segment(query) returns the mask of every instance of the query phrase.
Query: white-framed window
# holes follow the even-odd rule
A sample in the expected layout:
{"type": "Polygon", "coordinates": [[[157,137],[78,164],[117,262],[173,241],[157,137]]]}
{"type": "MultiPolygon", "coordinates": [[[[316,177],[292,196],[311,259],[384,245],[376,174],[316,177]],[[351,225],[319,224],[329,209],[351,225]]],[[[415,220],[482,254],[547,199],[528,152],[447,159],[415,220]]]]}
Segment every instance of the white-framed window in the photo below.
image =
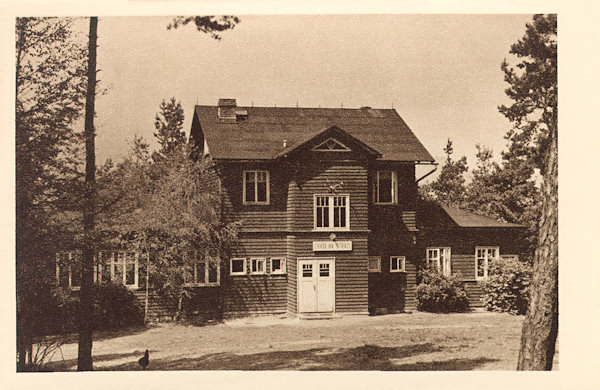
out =
{"type": "Polygon", "coordinates": [[[192,281],[187,285],[198,286],[220,286],[220,264],[218,260],[212,259],[207,257],[205,258],[199,258],[193,265],[193,270],[192,281]]]}
{"type": "Polygon", "coordinates": [[[251,258],[250,261],[250,273],[253,274],[265,274],[266,272],[266,258],[251,258]]]}
{"type": "Polygon", "coordinates": [[[314,226],[315,230],[349,230],[350,221],[349,218],[349,195],[314,195],[314,215],[315,219],[314,226]]]}
{"type": "Polygon", "coordinates": [[[476,279],[484,279],[489,276],[489,272],[491,265],[494,261],[498,260],[500,256],[499,251],[499,247],[476,247],[475,254],[476,279]]]}
{"type": "Polygon", "coordinates": [[[270,273],[273,274],[285,274],[286,272],[286,258],[284,257],[274,257],[270,258],[270,273]]]}
{"type": "Polygon", "coordinates": [[[368,272],[381,272],[381,257],[379,256],[369,256],[368,259],[368,272]]]}
{"type": "Polygon", "coordinates": [[[243,204],[254,204],[265,205],[269,204],[270,198],[270,178],[269,171],[263,170],[247,170],[243,172],[243,204]]]}
{"type": "Polygon", "coordinates": [[[81,285],[81,260],[78,252],[68,251],[66,252],[60,252],[56,254],[56,280],[58,285],[64,287],[68,287],[74,290],[80,289],[81,285]]]}
{"type": "MultiPolygon", "coordinates": [[[[129,288],[138,288],[139,284],[139,257],[137,252],[127,251],[100,251],[94,257],[93,279],[94,283],[100,283],[107,282],[120,283],[129,288]]],[[[67,286],[75,290],[79,289],[81,285],[81,274],[80,270],[81,264],[80,252],[61,252],[57,254],[56,275],[57,283],[62,286],[67,286]]]]}
{"type": "Polygon", "coordinates": [[[116,283],[122,283],[127,287],[134,288],[138,287],[139,274],[138,271],[138,254],[136,252],[118,251],[114,252],[113,253],[111,265],[111,280],[116,283]]]}
{"type": "Polygon", "coordinates": [[[374,183],[374,202],[377,204],[397,204],[397,175],[396,171],[391,171],[381,170],[376,172],[374,183]]]}
{"type": "Polygon", "coordinates": [[[234,258],[230,259],[230,275],[244,275],[247,273],[246,270],[246,259],[244,258],[234,258]]]}
{"type": "Polygon", "coordinates": [[[405,256],[390,256],[390,272],[406,272],[406,260],[405,256]]]}
{"type": "Polygon", "coordinates": [[[452,271],[451,270],[451,249],[448,247],[442,247],[440,248],[427,248],[427,265],[429,269],[434,269],[446,276],[450,276],[452,271]]]}

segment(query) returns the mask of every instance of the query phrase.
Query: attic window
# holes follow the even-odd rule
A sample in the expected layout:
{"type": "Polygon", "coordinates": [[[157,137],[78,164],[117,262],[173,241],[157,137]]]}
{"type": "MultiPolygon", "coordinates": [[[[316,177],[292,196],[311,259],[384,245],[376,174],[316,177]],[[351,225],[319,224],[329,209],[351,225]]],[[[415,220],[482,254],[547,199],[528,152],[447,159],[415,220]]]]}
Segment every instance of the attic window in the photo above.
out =
{"type": "Polygon", "coordinates": [[[269,204],[269,171],[262,170],[243,171],[243,205],[253,204],[264,205],[269,204]]]}
{"type": "Polygon", "coordinates": [[[327,139],[327,140],[313,148],[314,151],[319,151],[332,152],[330,151],[339,152],[346,152],[351,150],[346,146],[340,142],[335,139],[331,138],[327,139]]]}

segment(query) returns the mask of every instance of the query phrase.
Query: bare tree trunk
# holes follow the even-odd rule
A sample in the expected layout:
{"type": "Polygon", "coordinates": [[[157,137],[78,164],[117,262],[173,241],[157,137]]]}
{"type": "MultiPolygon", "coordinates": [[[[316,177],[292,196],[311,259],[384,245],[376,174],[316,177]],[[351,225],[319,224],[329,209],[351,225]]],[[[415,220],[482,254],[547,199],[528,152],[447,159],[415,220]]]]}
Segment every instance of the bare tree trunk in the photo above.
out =
{"type": "Polygon", "coordinates": [[[557,133],[555,126],[550,133],[549,147],[542,191],[543,198],[542,213],[540,222],[538,247],[535,252],[533,274],[530,293],[530,304],[524,322],[522,331],[521,344],[517,370],[551,370],[555,351],[555,346],[558,333],[558,156],[557,133]]]}
{"type": "Polygon", "coordinates": [[[85,120],[85,144],[86,148],[85,187],[85,195],[83,215],[84,241],[84,248],[82,253],[80,311],[80,323],[78,353],[78,371],[93,371],[92,354],[92,332],[93,310],[93,274],[94,240],[93,234],[94,226],[94,216],[96,204],[95,161],[95,134],[94,129],[96,70],[97,22],[97,17],[90,17],[89,50],[85,120]]]}
{"type": "Polygon", "coordinates": [[[148,320],[149,302],[149,253],[147,250],[147,245],[146,247],[146,255],[147,259],[146,264],[146,277],[145,298],[144,319],[144,324],[146,324],[148,320]]]}

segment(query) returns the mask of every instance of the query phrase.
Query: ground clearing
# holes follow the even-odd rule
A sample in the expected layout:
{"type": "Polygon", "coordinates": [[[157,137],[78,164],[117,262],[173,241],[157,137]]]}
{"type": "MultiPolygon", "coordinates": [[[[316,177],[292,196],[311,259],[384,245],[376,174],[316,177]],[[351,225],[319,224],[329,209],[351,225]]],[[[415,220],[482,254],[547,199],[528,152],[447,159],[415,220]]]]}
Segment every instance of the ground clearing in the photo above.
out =
{"type": "MultiPolygon", "coordinates": [[[[433,314],[417,312],[413,314],[398,314],[372,317],[352,316],[327,320],[303,320],[281,317],[258,317],[230,320],[221,324],[198,326],[167,323],[116,335],[102,335],[94,343],[93,352],[95,370],[141,370],[137,362],[146,348],[150,350],[150,370],[373,370],[396,371],[449,370],[514,370],[516,366],[523,316],[514,316],[502,313],[477,312],[466,314],[433,314]]],[[[62,346],[62,353],[54,356],[49,368],[62,371],[75,370],[78,345],[73,343],[62,346]]]]}

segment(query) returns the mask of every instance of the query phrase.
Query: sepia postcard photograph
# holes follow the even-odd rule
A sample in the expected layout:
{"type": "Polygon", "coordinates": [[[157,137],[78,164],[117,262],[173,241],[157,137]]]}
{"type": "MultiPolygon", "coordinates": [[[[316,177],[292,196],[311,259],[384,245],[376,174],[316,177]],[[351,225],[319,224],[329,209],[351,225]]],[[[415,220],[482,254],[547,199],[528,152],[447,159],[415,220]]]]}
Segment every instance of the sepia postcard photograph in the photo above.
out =
{"type": "MultiPolygon", "coordinates": [[[[209,379],[210,386],[261,388],[315,386],[319,388],[396,388],[412,375],[403,387],[445,386],[438,375],[451,375],[450,389],[500,377],[502,388],[534,387],[554,378],[568,384],[559,347],[576,345],[563,340],[559,311],[559,143],[558,123],[559,7],[533,7],[517,12],[471,11],[405,12],[341,6],[336,12],[231,8],[166,6],[172,2],[134,1],[122,9],[21,10],[4,19],[14,38],[4,69],[15,84],[7,102],[14,105],[14,130],[7,123],[14,189],[11,271],[9,357],[12,384],[66,377],[76,385],[78,376],[95,388],[105,371],[126,374],[117,386],[190,387],[209,379]],[[516,371],[553,371],[524,377],[521,383],[513,382],[516,371]]],[[[576,388],[594,388],[600,378],[590,372],[576,388]]]]}

